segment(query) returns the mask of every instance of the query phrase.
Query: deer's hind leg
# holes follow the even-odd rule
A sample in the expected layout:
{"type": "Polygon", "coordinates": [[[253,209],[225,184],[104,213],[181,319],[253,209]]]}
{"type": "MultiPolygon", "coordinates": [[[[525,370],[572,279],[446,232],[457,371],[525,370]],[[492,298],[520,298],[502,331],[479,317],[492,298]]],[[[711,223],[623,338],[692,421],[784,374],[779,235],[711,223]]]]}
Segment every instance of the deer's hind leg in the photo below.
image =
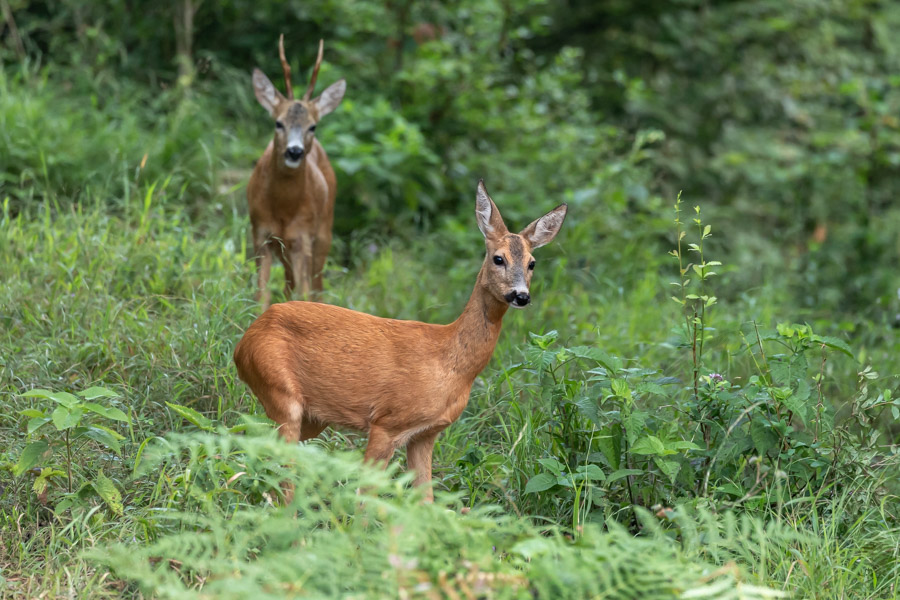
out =
{"type": "MultiPolygon", "coordinates": [[[[305,433],[311,434],[307,437],[313,437],[313,430],[318,424],[303,428],[309,421],[304,421],[304,411],[302,398],[301,394],[295,394],[282,389],[268,390],[265,398],[260,397],[265,409],[267,416],[278,424],[278,434],[287,444],[296,444],[305,433]]],[[[281,486],[285,504],[290,504],[294,496],[294,484],[288,481],[282,481],[281,486]]],[[[321,430],[315,432],[316,436],[321,430]]]]}

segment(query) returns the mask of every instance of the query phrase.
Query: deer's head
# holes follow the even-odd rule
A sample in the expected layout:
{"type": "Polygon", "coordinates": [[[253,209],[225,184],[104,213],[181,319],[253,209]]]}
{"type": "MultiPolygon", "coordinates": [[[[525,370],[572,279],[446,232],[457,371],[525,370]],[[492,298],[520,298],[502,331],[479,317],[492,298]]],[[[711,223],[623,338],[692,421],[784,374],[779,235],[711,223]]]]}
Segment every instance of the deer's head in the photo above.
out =
{"type": "Polygon", "coordinates": [[[285,77],[287,97],[281,94],[263,72],[257,68],[253,72],[253,85],[256,98],[273,118],[275,122],[274,148],[275,156],[285,166],[292,169],[299,167],[312,146],[316,127],[320,119],[334,110],[342,100],[346,87],[345,79],[341,79],[330,86],[317,98],[311,99],[322,58],[323,44],[320,40],[318,57],[306,92],[302,98],[296,101],[293,96],[293,89],[290,82],[290,68],[284,54],[283,43],[283,35],[279,41],[279,52],[285,77]]]}
{"type": "Polygon", "coordinates": [[[476,216],[478,225],[485,238],[487,252],[482,269],[481,283],[498,300],[506,303],[515,308],[524,308],[530,301],[529,287],[536,263],[531,251],[551,242],[558,233],[564,221],[567,211],[567,204],[562,204],[530,224],[518,234],[509,232],[498,209],[488,194],[482,181],[480,181],[476,192],[476,216]]]}

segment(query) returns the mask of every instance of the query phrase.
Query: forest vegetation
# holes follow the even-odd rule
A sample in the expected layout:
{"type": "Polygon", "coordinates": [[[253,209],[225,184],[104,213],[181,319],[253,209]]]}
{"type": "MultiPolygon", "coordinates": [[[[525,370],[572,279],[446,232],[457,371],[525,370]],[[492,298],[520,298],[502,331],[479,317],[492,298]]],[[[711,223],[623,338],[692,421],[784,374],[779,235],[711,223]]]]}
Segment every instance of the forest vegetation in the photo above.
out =
{"type": "MultiPolygon", "coordinates": [[[[260,1],[0,0],[0,598],[900,598],[900,340],[900,3],[878,0],[607,1],[571,0],[318,0],[260,1]],[[345,99],[315,132],[337,173],[336,217],[323,301],[380,316],[448,324],[469,298],[485,250],[474,216],[475,185],[482,178],[514,231],[565,201],[569,214],[558,238],[539,252],[528,309],[508,313],[494,356],[476,381],[465,413],[437,439],[433,504],[423,504],[398,451],[387,473],[361,466],[365,436],[333,429],[296,448],[283,444],[232,363],[234,346],[257,315],[245,183],[273,133],[272,120],[255,101],[249,73],[257,66],[281,87],[277,40],[282,32],[298,90],[304,89],[320,38],[326,43],[318,90],[345,77],[345,99]],[[279,502],[284,478],[297,486],[293,504],[279,502]]],[[[272,278],[273,302],[281,301],[282,270],[272,278]]]]}

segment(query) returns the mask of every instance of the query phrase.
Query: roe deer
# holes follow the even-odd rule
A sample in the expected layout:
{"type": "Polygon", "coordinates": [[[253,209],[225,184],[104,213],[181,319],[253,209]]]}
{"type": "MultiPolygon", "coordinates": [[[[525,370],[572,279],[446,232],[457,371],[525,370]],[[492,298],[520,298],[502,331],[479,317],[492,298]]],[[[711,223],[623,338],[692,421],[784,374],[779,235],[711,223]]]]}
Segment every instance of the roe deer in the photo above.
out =
{"type": "MultiPolygon", "coordinates": [[[[397,447],[408,445],[408,465],[416,471],[415,482],[420,485],[431,482],[432,451],[437,435],[457,419],[466,406],[473,381],[489,361],[498,340],[502,319],[509,306],[520,308],[530,303],[529,286],[535,264],[531,251],[552,241],[562,225],[568,208],[564,203],[535,221],[518,234],[510,233],[481,181],[476,194],[476,221],[484,236],[487,252],[473,291],[460,317],[448,326],[382,318],[326,304],[296,301],[273,305],[253,322],[235,348],[234,358],[240,378],[254,391],[269,417],[278,424],[281,437],[289,443],[316,437],[328,424],[369,432],[365,460],[386,464],[397,447]]],[[[426,491],[426,501],[434,500],[430,486],[426,491]]],[[[293,491],[285,490],[289,502],[293,491]]]]}
{"type": "Polygon", "coordinates": [[[253,84],[256,98],[275,120],[275,135],[256,165],[249,181],[247,191],[254,251],[258,275],[258,299],[262,301],[264,311],[270,304],[268,282],[274,253],[285,266],[285,295],[288,300],[297,283],[304,297],[312,290],[322,291],[322,269],[331,245],[336,189],[336,178],[327,156],[314,134],[317,122],[336,108],[344,96],[346,85],[343,79],[331,85],[317,99],[311,99],[322,58],[323,43],[320,39],[318,54],[307,90],[301,100],[295,100],[290,79],[290,67],[285,57],[282,35],[279,39],[279,53],[284,73],[287,97],[283,96],[259,69],[253,70],[253,84]]]}

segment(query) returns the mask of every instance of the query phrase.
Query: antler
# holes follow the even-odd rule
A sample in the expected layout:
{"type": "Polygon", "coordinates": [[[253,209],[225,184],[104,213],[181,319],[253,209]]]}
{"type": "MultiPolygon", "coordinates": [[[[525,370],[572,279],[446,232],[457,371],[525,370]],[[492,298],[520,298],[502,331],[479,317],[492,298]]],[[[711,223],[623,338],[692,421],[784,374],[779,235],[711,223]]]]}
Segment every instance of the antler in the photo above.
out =
{"type": "Polygon", "coordinates": [[[293,99],[294,97],[291,81],[291,71],[290,66],[285,56],[283,41],[284,36],[282,33],[279,38],[279,55],[283,70],[286,87],[286,91],[287,99],[293,99]]]}
{"type": "Polygon", "coordinates": [[[323,40],[320,39],[318,54],[317,58],[307,90],[303,97],[303,101],[309,101],[312,95],[323,56],[323,40]]]}

